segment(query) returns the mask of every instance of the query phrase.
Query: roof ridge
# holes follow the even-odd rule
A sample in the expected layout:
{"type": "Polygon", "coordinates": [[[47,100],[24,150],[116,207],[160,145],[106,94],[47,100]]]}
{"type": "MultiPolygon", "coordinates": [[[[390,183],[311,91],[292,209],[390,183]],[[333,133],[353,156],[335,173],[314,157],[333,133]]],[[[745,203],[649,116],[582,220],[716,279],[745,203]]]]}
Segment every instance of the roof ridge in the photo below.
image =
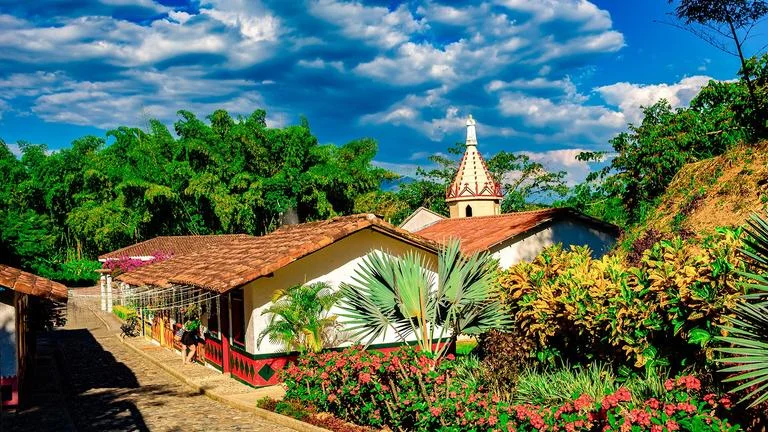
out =
{"type": "Polygon", "coordinates": [[[448,218],[434,222],[437,223],[442,223],[448,221],[460,221],[464,220],[485,219],[500,218],[523,215],[527,214],[542,213],[550,212],[563,211],[570,210],[566,207],[553,207],[549,208],[534,210],[529,210],[517,212],[504,213],[496,215],[474,216],[470,217],[454,218],[448,218]]]}

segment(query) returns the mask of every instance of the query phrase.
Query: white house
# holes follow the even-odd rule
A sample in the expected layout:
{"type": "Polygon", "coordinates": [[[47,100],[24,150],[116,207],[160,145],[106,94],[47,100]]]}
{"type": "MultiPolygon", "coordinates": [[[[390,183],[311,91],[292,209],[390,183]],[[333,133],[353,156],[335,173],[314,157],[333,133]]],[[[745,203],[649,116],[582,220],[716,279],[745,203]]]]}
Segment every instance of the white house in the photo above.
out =
{"type": "MultiPolygon", "coordinates": [[[[188,299],[204,299],[206,338],[205,345],[201,346],[206,363],[251,385],[260,386],[275,384],[278,378],[277,374],[295,355],[265,340],[261,345],[256,344],[259,334],[266,327],[269,317],[261,313],[270,306],[275,291],[299,284],[325,282],[336,288],[343,282],[350,282],[364,257],[373,252],[399,256],[409,251],[422,255],[431,273],[436,273],[438,244],[393,226],[371,214],[338,217],[324,221],[285,226],[269,234],[259,237],[244,236],[192,253],[174,256],[163,261],[147,265],[117,276],[117,281],[145,291],[148,298],[161,298],[171,292],[185,292],[188,299]]],[[[156,339],[170,341],[174,326],[155,320],[149,333],[156,339]],[[171,336],[155,330],[157,326],[167,327],[171,336]]],[[[390,332],[387,337],[373,342],[371,349],[387,349],[399,346],[399,340],[390,332]]],[[[338,347],[352,342],[343,341],[338,347]]]]}

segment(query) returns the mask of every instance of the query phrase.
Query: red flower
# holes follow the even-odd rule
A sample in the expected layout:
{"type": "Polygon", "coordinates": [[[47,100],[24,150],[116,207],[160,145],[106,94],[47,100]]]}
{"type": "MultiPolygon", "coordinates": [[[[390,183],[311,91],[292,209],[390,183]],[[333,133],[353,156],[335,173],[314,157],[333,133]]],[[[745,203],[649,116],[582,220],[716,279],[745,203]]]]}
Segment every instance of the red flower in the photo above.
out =
{"type": "Polygon", "coordinates": [[[574,408],[578,411],[589,408],[592,404],[594,402],[590,396],[586,394],[583,394],[577,398],[573,403],[574,408]]]}
{"type": "Polygon", "coordinates": [[[371,382],[371,374],[369,373],[361,372],[358,376],[358,381],[361,383],[366,384],[371,382]]]}

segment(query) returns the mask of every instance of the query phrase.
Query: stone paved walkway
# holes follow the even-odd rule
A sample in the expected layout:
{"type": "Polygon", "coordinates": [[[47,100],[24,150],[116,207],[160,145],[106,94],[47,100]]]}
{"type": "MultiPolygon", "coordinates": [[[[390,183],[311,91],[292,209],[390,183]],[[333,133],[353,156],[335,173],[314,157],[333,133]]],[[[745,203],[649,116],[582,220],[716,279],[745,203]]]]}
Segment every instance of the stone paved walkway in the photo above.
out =
{"type": "MultiPolygon", "coordinates": [[[[55,355],[55,363],[61,376],[61,390],[56,389],[56,380],[50,377],[50,394],[47,400],[34,397],[34,404],[12,415],[3,414],[0,430],[5,431],[133,431],[255,431],[288,432],[293,430],[270,423],[251,414],[214,401],[194,391],[135,352],[115,337],[115,329],[107,329],[91,310],[79,301],[70,301],[67,326],[51,334],[50,341],[56,347],[48,347],[55,355]]],[[[45,377],[41,377],[36,394],[45,394],[45,377]]]]}

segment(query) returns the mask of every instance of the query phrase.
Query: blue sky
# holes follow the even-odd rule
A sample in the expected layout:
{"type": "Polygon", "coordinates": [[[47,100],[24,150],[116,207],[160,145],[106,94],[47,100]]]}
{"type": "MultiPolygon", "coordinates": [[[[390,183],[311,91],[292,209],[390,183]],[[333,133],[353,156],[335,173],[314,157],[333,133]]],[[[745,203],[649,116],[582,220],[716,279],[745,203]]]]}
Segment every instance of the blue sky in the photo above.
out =
{"type": "MultiPolygon", "coordinates": [[[[665,96],[675,106],[685,105],[709,79],[734,79],[738,61],[677,28],[658,23],[672,8],[666,1],[506,0],[471,1],[355,2],[340,0],[281,1],[217,0],[194,2],[179,0],[41,0],[30,2],[0,0],[0,138],[11,144],[21,139],[59,149],[85,134],[104,136],[107,129],[122,125],[141,126],[151,117],[172,125],[178,109],[188,109],[203,117],[219,107],[243,115],[261,107],[268,111],[268,122],[274,126],[296,123],[305,114],[321,142],[341,143],[366,135],[380,142],[379,164],[407,175],[426,163],[426,156],[463,139],[464,117],[471,112],[478,121],[479,149],[488,155],[500,150],[525,152],[554,169],[567,169],[571,183],[581,179],[590,168],[572,158],[580,149],[608,150],[608,139],[639,119],[639,108],[665,96]]],[[[768,38],[762,36],[746,48],[762,46],[768,38]]]]}

